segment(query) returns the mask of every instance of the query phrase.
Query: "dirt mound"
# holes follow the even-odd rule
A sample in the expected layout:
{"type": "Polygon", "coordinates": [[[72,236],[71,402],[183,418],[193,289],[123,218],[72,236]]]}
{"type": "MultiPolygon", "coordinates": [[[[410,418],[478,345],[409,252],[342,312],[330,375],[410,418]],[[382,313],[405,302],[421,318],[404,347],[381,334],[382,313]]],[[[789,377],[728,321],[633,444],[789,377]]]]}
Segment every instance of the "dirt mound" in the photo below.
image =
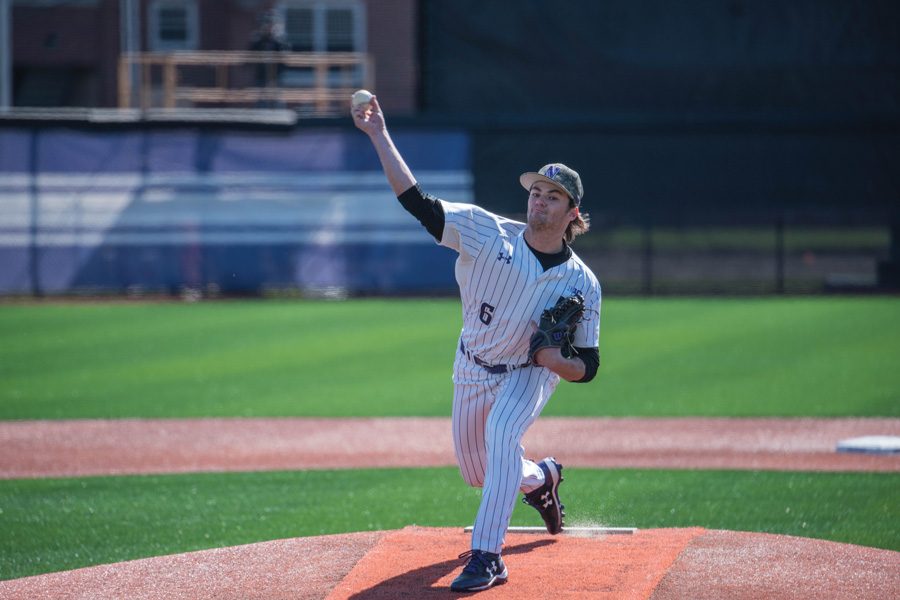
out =
{"type": "MultiPolygon", "coordinates": [[[[688,598],[782,598],[801,599],[826,598],[881,599],[895,597],[900,585],[900,553],[832,542],[763,534],[693,529],[638,530],[635,534],[587,538],[509,533],[503,555],[510,572],[509,582],[480,594],[484,598],[601,598],[662,600],[688,598]]],[[[354,599],[451,597],[447,586],[463,565],[456,555],[468,548],[470,536],[459,529],[408,528],[402,530],[292,539],[146,559],[0,582],[0,597],[14,599],[142,598],[147,599],[256,599],[305,598],[354,599]]]]}
{"type": "Polygon", "coordinates": [[[900,587],[900,553],[886,550],[805,538],[769,534],[723,531],[709,531],[693,539],[663,579],[652,596],[652,600],[682,600],[688,597],[697,600],[792,598],[797,599],[881,599],[897,598],[900,587]]]}
{"type": "Polygon", "coordinates": [[[123,598],[147,600],[193,600],[256,599],[263,600],[323,598],[341,581],[360,559],[385,536],[386,532],[363,532],[359,533],[280,540],[109,564],[0,582],[0,598],[7,600],[95,600],[99,598],[123,598]]]}
{"type": "MultiPolygon", "coordinates": [[[[485,598],[548,598],[559,599],[592,597],[622,600],[649,598],[652,591],[690,540],[705,531],[701,529],[642,530],[633,535],[614,535],[602,539],[528,534],[508,534],[503,554],[510,575],[508,582],[489,591],[485,598]]],[[[457,530],[407,528],[387,536],[365,556],[329,596],[328,600],[366,600],[428,597],[430,592],[447,591],[452,580],[459,572],[463,564],[456,556],[469,548],[469,536],[457,530]]]]}

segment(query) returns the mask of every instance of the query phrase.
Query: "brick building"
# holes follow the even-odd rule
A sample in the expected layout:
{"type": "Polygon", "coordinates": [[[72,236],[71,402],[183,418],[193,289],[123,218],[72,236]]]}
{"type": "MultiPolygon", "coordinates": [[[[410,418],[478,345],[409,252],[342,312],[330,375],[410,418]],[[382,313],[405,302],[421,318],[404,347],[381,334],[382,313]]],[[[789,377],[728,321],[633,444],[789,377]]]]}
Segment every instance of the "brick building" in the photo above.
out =
{"type": "MultiPolygon", "coordinates": [[[[295,53],[361,53],[367,55],[374,72],[365,80],[374,82],[382,104],[398,115],[416,112],[418,88],[417,27],[417,0],[13,0],[10,21],[11,41],[12,105],[19,107],[53,106],[112,107],[120,105],[120,57],[129,44],[140,53],[181,53],[199,51],[247,51],[263,23],[273,19],[281,28],[284,40],[295,53]]],[[[287,70],[283,85],[299,87],[311,85],[302,68],[287,70]]],[[[199,76],[188,73],[180,76],[182,81],[199,76]]]]}

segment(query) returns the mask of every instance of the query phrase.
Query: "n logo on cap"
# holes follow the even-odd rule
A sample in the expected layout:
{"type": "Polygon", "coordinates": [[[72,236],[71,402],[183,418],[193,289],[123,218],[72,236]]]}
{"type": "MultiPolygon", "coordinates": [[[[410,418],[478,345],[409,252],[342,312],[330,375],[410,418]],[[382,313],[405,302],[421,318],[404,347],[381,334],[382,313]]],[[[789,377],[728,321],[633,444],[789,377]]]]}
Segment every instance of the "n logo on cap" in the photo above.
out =
{"type": "Polygon", "coordinates": [[[560,172],[560,168],[555,165],[551,165],[546,168],[545,176],[550,179],[554,179],[556,175],[560,172]]]}

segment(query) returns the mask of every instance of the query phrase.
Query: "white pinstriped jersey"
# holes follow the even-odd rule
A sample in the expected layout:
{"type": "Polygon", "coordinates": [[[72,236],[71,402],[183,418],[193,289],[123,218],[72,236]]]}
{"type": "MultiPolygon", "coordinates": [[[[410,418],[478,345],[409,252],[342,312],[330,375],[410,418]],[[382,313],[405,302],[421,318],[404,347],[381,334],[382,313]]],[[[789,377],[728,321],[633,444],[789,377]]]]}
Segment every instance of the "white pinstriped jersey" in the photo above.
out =
{"type": "Polygon", "coordinates": [[[467,350],[490,364],[518,365],[528,361],[529,339],[543,310],[554,305],[559,297],[579,292],[586,299],[583,319],[574,336],[574,347],[597,347],[599,341],[601,290],[598,280],[587,266],[573,253],[566,262],[544,271],[538,259],[526,244],[523,234],[527,225],[491,213],[477,206],[440,200],[445,216],[445,226],[440,244],[458,251],[455,273],[460,290],[463,312],[463,325],[461,340],[467,350]]]}

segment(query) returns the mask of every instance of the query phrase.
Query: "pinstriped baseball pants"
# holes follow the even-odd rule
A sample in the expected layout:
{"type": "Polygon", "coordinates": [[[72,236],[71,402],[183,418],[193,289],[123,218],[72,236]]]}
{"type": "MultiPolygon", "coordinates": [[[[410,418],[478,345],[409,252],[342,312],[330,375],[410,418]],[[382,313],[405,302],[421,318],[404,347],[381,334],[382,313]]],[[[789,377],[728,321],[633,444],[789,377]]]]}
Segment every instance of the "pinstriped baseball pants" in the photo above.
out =
{"type": "Polygon", "coordinates": [[[530,492],[544,483],[543,473],[537,464],[525,458],[521,440],[528,428],[537,418],[558,384],[560,378],[547,369],[528,367],[493,376],[458,353],[454,374],[454,397],[452,417],[454,446],[461,474],[468,485],[483,488],[481,502],[475,522],[472,538],[472,548],[497,553],[501,550],[519,491],[530,492]]]}

